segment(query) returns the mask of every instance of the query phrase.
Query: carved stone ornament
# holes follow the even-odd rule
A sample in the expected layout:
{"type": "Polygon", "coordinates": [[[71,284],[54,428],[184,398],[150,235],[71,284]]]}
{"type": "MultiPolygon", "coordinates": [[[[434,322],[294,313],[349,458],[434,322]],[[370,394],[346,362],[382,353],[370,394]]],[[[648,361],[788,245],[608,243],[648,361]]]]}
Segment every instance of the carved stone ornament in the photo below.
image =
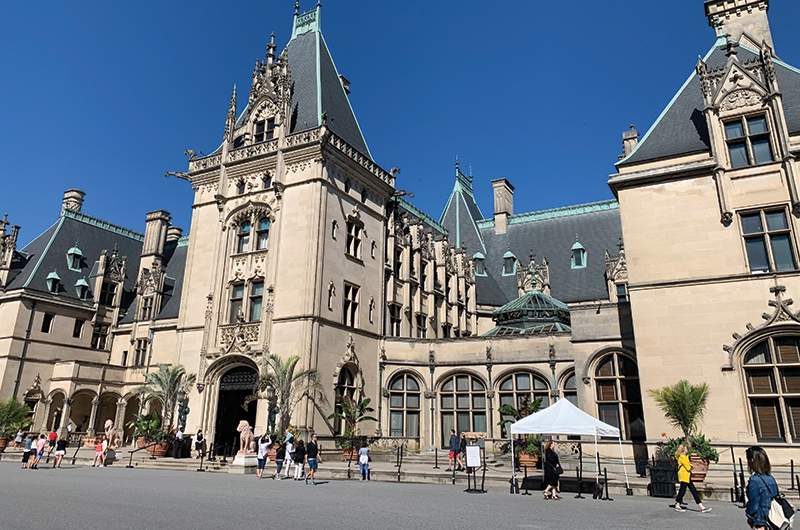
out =
{"type": "Polygon", "coordinates": [[[345,353],[336,366],[333,375],[333,381],[338,381],[340,372],[345,366],[350,365],[356,368],[355,380],[359,393],[363,393],[365,381],[362,368],[361,367],[356,352],[356,345],[351,333],[349,334],[345,353]]]}
{"type": "Polygon", "coordinates": [[[139,295],[147,296],[161,291],[164,272],[161,268],[161,266],[157,261],[153,261],[151,269],[143,268],[141,272],[137,287],[137,291],[139,295]]]}
{"type": "Polygon", "coordinates": [[[238,314],[236,323],[232,325],[220,326],[220,342],[222,345],[218,355],[225,355],[232,352],[236,352],[251,356],[253,355],[249,343],[257,342],[259,338],[260,322],[248,323],[244,321],[243,315],[238,314]]]}
{"type": "Polygon", "coordinates": [[[124,279],[124,272],[127,258],[125,257],[119,258],[117,249],[115,244],[111,257],[107,258],[106,265],[104,272],[104,278],[109,281],[114,282],[122,282],[124,279]]]}
{"type": "Polygon", "coordinates": [[[763,101],[761,96],[755,91],[743,89],[735,91],[725,96],[720,105],[720,111],[730,111],[747,107],[761,106],[763,101]]]}
{"type": "Polygon", "coordinates": [[[424,391],[424,398],[427,399],[435,399],[436,397],[436,392],[431,390],[428,390],[424,391]]]}
{"type": "Polygon", "coordinates": [[[777,278],[775,281],[776,285],[770,288],[770,292],[774,295],[775,299],[768,301],[768,305],[774,308],[772,313],[763,313],[762,318],[766,321],[762,325],[755,327],[750,323],[746,324],[747,331],[743,336],[736,333],[732,335],[735,341],[732,346],[724,345],[722,349],[728,353],[727,363],[722,366],[723,371],[733,370],[733,356],[740,344],[755,334],[760,333],[771,326],[787,322],[792,323],[800,324],[800,311],[796,312],[792,312],[789,308],[793,303],[793,299],[784,299],[783,296],[786,290],[785,286],[777,285],[777,278]]]}
{"type": "Polygon", "coordinates": [[[486,362],[491,362],[493,361],[491,341],[487,341],[485,347],[486,362]]]}
{"type": "Polygon", "coordinates": [[[382,390],[382,397],[387,398],[390,396],[390,393],[388,389],[384,388],[382,390]]]}
{"type": "Polygon", "coordinates": [[[605,254],[606,272],[607,279],[615,283],[622,282],[627,282],[628,278],[628,274],[627,265],[624,247],[620,240],[619,253],[617,256],[611,256],[607,250],[605,254]]]}
{"type": "Polygon", "coordinates": [[[493,390],[488,390],[486,393],[487,400],[488,399],[494,399],[495,395],[495,391],[493,390]]]}

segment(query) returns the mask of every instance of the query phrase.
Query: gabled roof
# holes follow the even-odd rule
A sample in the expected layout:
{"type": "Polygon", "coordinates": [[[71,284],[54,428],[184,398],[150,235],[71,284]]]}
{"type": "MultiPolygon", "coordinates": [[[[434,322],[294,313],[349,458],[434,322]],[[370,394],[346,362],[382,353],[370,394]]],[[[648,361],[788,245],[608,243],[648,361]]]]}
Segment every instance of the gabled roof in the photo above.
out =
{"type": "Polygon", "coordinates": [[[477,251],[485,252],[486,248],[477,225],[478,221],[482,220],[483,216],[474,198],[472,183],[472,177],[465,176],[456,165],[456,177],[453,190],[444,209],[439,222],[448,230],[450,242],[459,248],[463,245],[473,253],[477,251]]]}
{"type": "MultiPolygon", "coordinates": [[[[629,156],[617,163],[617,168],[648,161],[701,152],[710,151],[709,134],[703,112],[703,101],[699,78],[694,71],[629,156]]],[[[782,95],[789,134],[800,134],[800,70],[774,58],[775,70],[779,88],[782,95]]],[[[721,48],[725,43],[725,37],[720,37],[703,59],[710,69],[726,65],[727,60],[725,53],[721,48]]],[[[759,52],[741,44],[737,49],[738,59],[742,61],[759,56],[759,52]]]]}
{"type": "MultiPolygon", "coordinates": [[[[517,259],[527,261],[518,266],[527,266],[528,255],[533,251],[538,263],[545,257],[548,261],[551,295],[562,302],[571,303],[607,299],[608,295],[605,277],[605,251],[616,249],[622,234],[618,203],[614,199],[586,204],[510,216],[506,233],[496,233],[493,219],[481,220],[477,224],[486,247],[485,269],[487,277],[476,276],[476,296],[478,305],[502,305],[518,297],[517,274],[503,275],[503,256],[510,251],[517,259]],[[570,264],[576,233],[586,251],[586,267],[573,269],[570,264]]],[[[471,255],[476,250],[470,248],[467,252],[471,255]]]]}

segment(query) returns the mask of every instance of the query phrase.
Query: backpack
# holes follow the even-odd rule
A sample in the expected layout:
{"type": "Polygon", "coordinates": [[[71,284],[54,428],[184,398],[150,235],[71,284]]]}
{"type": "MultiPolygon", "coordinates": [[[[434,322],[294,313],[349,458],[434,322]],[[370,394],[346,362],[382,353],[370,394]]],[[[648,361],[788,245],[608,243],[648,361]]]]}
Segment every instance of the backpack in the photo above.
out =
{"type": "MultiPolygon", "coordinates": [[[[767,522],[772,530],[787,530],[792,528],[795,511],[794,507],[785,499],[784,495],[779,492],[771,498],[770,509],[767,515],[767,522]]],[[[768,494],[770,492],[769,488],[763,478],[758,476],[767,489],[768,494]]]]}

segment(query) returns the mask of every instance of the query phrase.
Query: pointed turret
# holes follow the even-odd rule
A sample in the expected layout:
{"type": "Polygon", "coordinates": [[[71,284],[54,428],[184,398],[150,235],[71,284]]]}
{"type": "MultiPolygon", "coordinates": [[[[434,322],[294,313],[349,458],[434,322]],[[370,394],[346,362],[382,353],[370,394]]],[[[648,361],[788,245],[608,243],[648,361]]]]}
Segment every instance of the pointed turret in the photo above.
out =
{"type": "Polygon", "coordinates": [[[448,231],[450,240],[458,248],[463,247],[467,248],[469,255],[479,252],[487,252],[476,223],[484,218],[474,198],[471,176],[467,176],[460,170],[458,159],[456,159],[454,188],[440,218],[440,222],[448,231]]]}
{"type": "Polygon", "coordinates": [[[229,110],[226,118],[226,122],[224,136],[223,140],[228,142],[232,141],[233,133],[236,121],[236,109],[237,105],[236,96],[236,86],[234,83],[231,99],[229,105],[229,110]]]}

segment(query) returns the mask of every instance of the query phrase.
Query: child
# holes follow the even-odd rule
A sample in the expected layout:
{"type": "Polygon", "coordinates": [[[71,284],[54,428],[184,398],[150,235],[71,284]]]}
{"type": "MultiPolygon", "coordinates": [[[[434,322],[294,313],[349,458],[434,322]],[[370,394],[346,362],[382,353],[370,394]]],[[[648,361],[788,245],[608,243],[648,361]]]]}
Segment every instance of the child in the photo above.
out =
{"type": "Polygon", "coordinates": [[[95,455],[92,467],[104,467],[104,461],[103,442],[103,438],[99,439],[96,445],[95,450],[95,455]]]}

